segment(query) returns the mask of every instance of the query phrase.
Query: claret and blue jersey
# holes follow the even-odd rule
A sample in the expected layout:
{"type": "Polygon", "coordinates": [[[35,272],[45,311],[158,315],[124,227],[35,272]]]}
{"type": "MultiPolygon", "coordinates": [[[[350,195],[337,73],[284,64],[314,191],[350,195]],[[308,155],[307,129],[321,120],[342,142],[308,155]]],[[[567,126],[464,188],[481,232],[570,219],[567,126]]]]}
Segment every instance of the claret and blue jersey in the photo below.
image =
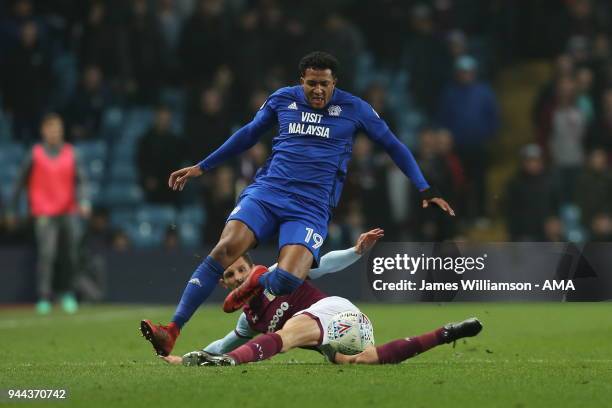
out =
{"type": "MultiPolygon", "coordinates": [[[[408,148],[399,141],[369,104],[354,95],[336,88],[329,103],[322,109],[313,109],[308,103],[302,86],[280,88],[268,98],[251,122],[232,135],[222,146],[199,164],[203,170],[211,169],[227,159],[246,150],[255,144],[264,133],[277,124],[280,132],[273,140],[271,155],[265,165],[257,172],[254,182],[243,192],[239,204],[229,218],[241,220],[251,228],[259,241],[280,230],[281,238],[280,247],[289,243],[304,243],[305,235],[326,237],[330,209],[338,204],[343,186],[355,136],[358,132],[363,132],[375,142],[381,145],[405,174],[409,177],[420,191],[429,187],[408,148]],[[297,216],[299,232],[284,234],[299,237],[301,242],[283,242],[281,225],[288,220],[296,221],[295,212],[303,214],[297,216]],[[303,207],[317,207],[313,212],[303,207]],[[247,197],[257,202],[245,201],[247,197]],[[310,212],[312,220],[307,219],[310,212]]],[[[313,241],[307,246],[317,258],[319,244],[313,251],[312,246],[318,244],[313,241]]]]}

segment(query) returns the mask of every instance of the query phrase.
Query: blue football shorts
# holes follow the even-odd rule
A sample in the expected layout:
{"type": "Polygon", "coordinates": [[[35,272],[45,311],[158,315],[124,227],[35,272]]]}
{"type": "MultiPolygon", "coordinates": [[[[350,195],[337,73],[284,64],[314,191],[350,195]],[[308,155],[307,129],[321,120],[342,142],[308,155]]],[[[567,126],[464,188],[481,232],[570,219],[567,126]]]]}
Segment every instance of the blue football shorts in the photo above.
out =
{"type": "Polygon", "coordinates": [[[327,231],[331,213],[329,206],[317,202],[294,194],[259,185],[250,185],[240,196],[237,204],[226,221],[239,220],[245,224],[251,229],[259,243],[266,242],[278,232],[279,238],[278,247],[280,251],[284,246],[296,244],[305,246],[313,254],[314,265],[318,267],[319,252],[327,235],[327,231]]]}

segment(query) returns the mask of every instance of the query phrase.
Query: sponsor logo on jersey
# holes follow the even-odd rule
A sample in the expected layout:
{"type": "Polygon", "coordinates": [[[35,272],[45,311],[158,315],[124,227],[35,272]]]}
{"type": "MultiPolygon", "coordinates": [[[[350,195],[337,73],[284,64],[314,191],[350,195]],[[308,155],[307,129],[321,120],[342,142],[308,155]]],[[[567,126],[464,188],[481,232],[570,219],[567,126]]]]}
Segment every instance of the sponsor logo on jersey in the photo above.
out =
{"type": "Polygon", "coordinates": [[[288,123],[288,134],[293,134],[317,136],[325,138],[330,138],[330,131],[329,127],[320,125],[324,115],[310,112],[301,112],[301,122],[288,123]]]}
{"type": "Polygon", "coordinates": [[[337,105],[332,105],[328,107],[328,112],[330,116],[340,116],[340,114],[342,111],[341,107],[337,105]]]}
{"type": "Polygon", "coordinates": [[[294,110],[298,110],[298,108],[296,102],[292,102],[289,106],[288,104],[288,109],[294,110]]]}
{"type": "Polygon", "coordinates": [[[330,128],[323,126],[309,125],[302,123],[289,123],[288,132],[290,134],[309,135],[313,136],[317,136],[325,138],[330,138],[330,128]]]}
{"type": "Polygon", "coordinates": [[[280,320],[284,315],[285,311],[289,310],[289,304],[286,302],[282,302],[280,306],[276,309],[275,313],[270,322],[267,331],[270,333],[276,331],[276,327],[280,320]]]}

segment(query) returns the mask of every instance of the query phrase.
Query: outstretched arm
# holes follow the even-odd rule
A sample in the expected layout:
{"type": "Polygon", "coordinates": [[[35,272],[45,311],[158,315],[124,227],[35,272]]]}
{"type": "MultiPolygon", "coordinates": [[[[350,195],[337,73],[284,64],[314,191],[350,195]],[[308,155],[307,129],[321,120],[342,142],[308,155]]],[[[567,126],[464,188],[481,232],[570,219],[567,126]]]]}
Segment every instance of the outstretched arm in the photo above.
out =
{"type": "Polygon", "coordinates": [[[258,333],[251,329],[248,324],[245,313],[242,313],[239,318],[235,329],[227,334],[224,338],[214,341],[202,349],[205,351],[211,353],[221,354],[229,352],[246,343],[258,333]]]}
{"type": "Polygon", "coordinates": [[[273,126],[274,122],[271,111],[264,107],[264,109],[260,110],[252,121],[238,130],[221,146],[198,164],[202,171],[207,171],[217,166],[224,161],[233,157],[245,151],[254,146],[263,134],[273,126]]]}
{"type": "Polygon", "coordinates": [[[309,272],[309,276],[314,280],[326,274],[334,273],[345,269],[360,259],[363,254],[373,247],[378,240],[384,236],[384,230],[377,228],[360,235],[354,247],[349,248],[344,250],[332,251],[322,256],[319,264],[319,268],[313,269],[309,272]]]}
{"type": "Polygon", "coordinates": [[[168,183],[169,187],[175,190],[182,190],[189,178],[201,176],[204,171],[210,170],[226,160],[231,158],[247,150],[256,144],[260,137],[276,123],[276,113],[270,105],[270,101],[267,101],[257,113],[252,121],[235,132],[224,144],[203,160],[196,165],[177,170],[170,175],[168,183]]]}
{"type": "MultiPolygon", "coordinates": [[[[316,279],[324,275],[341,271],[354,263],[360,259],[362,254],[357,252],[355,246],[347,249],[333,251],[329,252],[322,256],[319,262],[319,267],[310,270],[308,276],[312,279],[316,279]]],[[[278,262],[268,268],[269,273],[273,271],[278,267],[278,262]]]]}
{"type": "Polygon", "coordinates": [[[446,201],[442,199],[438,191],[430,186],[425,179],[414,157],[410,151],[391,131],[383,120],[378,115],[369,104],[363,102],[361,108],[361,123],[363,128],[370,138],[383,147],[395,163],[402,171],[415,185],[421,193],[422,203],[423,208],[427,208],[431,202],[437,205],[451,216],[455,215],[454,211],[446,201]]]}
{"type": "MultiPolygon", "coordinates": [[[[324,275],[341,271],[354,263],[380,239],[384,236],[384,230],[377,228],[360,235],[354,247],[343,250],[332,251],[322,256],[319,263],[319,268],[311,269],[308,276],[312,279],[316,279],[324,275]]],[[[279,265],[275,263],[267,269],[272,272],[279,265]]]]}

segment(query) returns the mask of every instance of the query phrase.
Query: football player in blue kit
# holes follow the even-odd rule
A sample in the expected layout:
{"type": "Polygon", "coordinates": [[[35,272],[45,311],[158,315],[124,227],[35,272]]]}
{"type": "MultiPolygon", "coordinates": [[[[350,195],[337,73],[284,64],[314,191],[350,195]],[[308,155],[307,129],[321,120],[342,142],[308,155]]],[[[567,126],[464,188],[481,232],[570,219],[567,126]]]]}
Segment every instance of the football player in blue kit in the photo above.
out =
{"type": "Polygon", "coordinates": [[[197,177],[254,146],[265,132],[278,124],[278,135],[273,139],[272,152],[266,163],[258,171],[252,184],[243,191],[236,206],[229,216],[218,243],[195,271],[188,282],[172,320],[168,325],[154,325],[149,319],[141,322],[141,332],[152,344],[158,354],[164,356],[170,353],[183,326],[214,289],[224,270],[248,250],[278,233],[279,265],[272,273],[262,269],[229,294],[224,304],[225,312],[238,310],[253,297],[265,290],[276,296],[288,295],[301,285],[313,265],[318,265],[319,251],[326,237],[332,209],[338,204],[352,151],[355,134],[362,132],[385,149],[395,163],[420,191],[424,209],[433,203],[453,217],[454,210],[424,178],[411,152],[397,138],[370,105],[361,99],[336,87],[338,63],[334,57],[324,52],[312,52],[299,62],[300,85],[282,88],[273,93],[265,102],[252,120],[231,136],[224,144],[198,164],[175,171],[169,177],[169,187],[181,191],[190,178],[197,177]]]}

